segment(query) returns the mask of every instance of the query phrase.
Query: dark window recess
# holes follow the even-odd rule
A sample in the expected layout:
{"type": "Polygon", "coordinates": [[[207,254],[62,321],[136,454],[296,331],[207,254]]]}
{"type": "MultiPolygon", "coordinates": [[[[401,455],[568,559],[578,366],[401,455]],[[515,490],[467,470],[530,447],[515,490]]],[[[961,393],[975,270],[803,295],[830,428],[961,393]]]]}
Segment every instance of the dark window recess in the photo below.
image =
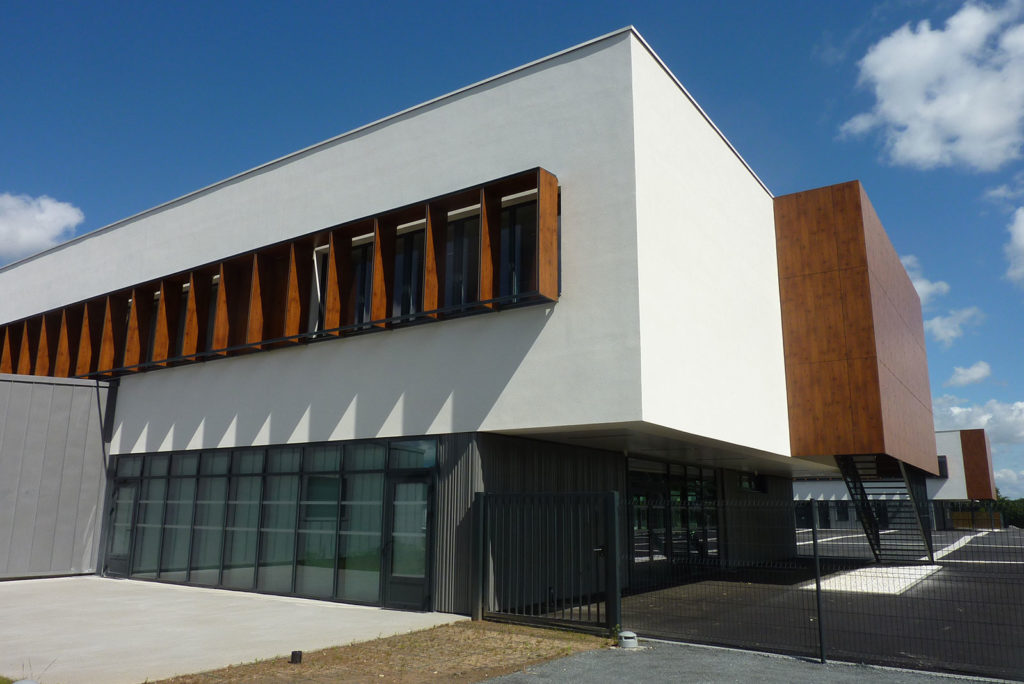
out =
{"type": "Polygon", "coordinates": [[[317,281],[317,297],[316,330],[321,331],[325,329],[326,301],[327,282],[329,265],[328,260],[330,254],[326,251],[315,253],[317,281]]]}
{"type": "Polygon", "coordinates": [[[450,222],[447,227],[446,246],[444,307],[460,307],[478,301],[479,267],[479,216],[468,218],[450,222]]]}
{"type": "Polygon", "coordinates": [[[168,350],[168,356],[172,358],[181,355],[183,350],[185,330],[187,323],[189,290],[185,288],[181,288],[179,299],[178,312],[175,331],[175,336],[172,348],[168,350]]]}
{"type": "Polygon", "coordinates": [[[154,361],[153,356],[158,318],[160,299],[160,294],[156,293],[153,298],[148,324],[148,336],[146,340],[146,347],[142,358],[142,362],[154,361]]]}
{"type": "Polygon", "coordinates": [[[205,334],[205,339],[203,342],[203,350],[209,351],[213,349],[213,341],[216,324],[218,295],[219,293],[219,280],[211,283],[208,302],[209,304],[207,314],[207,324],[205,334]]]}
{"type": "Polygon", "coordinates": [[[505,208],[502,212],[500,244],[500,256],[499,273],[500,285],[499,296],[512,298],[512,302],[518,301],[518,295],[536,290],[537,218],[537,205],[535,200],[505,208]]]}
{"type": "Polygon", "coordinates": [[[764,475],[748,473],[740,473],[739,478],[740,489],[751,492],[764,493],[767,491],[767,483],[764,475]]]}
{"type": "Polygon", "coordinates": [[[948,465],[947,456],[942,455],[938,455],[939,477],[942,478],[948,478],[948,465]]]}
{"type": "Polygon", "coordinates": [[[352,302],[353,324],[358,325],[368,323],[371,319],[373,268],[373,243],[368,243],[352,247],[351,263],[353,278],[352,302]]]}
{"type": "Polygon", "coordinates": [[[849,502],[845,501],[839,501],[835,503],[836,509],[836,521],[845,522],[849,521],[849,502]]]}
{"type": "Polygon", "coordinates": [[[424,230],[415,230],[397,236],[395,250],[394,295],[392,305],[392,316],[405,320],[411,320],[423,309],[424,230]]]}

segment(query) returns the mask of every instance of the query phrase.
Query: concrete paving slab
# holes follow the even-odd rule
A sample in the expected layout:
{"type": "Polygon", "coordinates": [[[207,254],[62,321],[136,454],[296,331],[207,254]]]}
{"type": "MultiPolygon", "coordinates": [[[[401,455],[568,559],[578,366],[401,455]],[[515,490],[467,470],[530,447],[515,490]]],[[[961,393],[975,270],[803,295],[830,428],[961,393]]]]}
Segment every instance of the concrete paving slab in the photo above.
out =
{"type": "Polygon", "coordinates": [[[288,654],[293,650],[308,651],[418,630],[466,619],[458,615],[396,611],[304,599],[88,576],[0,582],[0,674],[16,679],[29,678],[44,684],[131,684],[288,654]]]}

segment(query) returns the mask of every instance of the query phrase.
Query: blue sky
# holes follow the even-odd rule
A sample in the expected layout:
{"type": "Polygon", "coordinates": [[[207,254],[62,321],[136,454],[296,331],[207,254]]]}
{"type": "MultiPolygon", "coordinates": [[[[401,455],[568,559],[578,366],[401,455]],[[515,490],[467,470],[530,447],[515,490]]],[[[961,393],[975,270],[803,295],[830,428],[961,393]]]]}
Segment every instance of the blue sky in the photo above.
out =
{"type": "Polygon", "coordinates": [[[637,28],[776,195],[860,178],[923,297],[936,424],[941,428],[986,427],[993,444],[998,485],[1006,495],[1024,496],[1024,205],[1024,2],[794,2],[766,5],[762,2],[515,2],[320,2],[30,3],[0,0],[0,186],[0,264],[104,225],[378,118],[629,24],[637,28]]]}

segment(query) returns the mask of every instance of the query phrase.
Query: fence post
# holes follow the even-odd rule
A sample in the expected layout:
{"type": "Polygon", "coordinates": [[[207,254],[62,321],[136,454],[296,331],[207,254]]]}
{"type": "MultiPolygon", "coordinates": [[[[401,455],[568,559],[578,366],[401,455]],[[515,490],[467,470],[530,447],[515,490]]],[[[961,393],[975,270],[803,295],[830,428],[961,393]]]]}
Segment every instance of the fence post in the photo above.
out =
{"type": "Polygon", "coordinates": [[[607,625],[609,631],[614,637],[614,632],[621,627],[621,597],[619,533],[618,515],[619,511],[619,492],[611,491],[606,498],[606,530],[605,534],[607,551],[605,555],[606,569],[606,585],[605,589],[607,625]]]}
{"type": "Polygon", "coordinates": [[[473,555],[471,585],[472,620],[482,621],[485,563],[485,537],[484,533],[485,499],[485,492],[476,492],[474,498],[471,509],[472,515],[472,528],[473,534],[472,551],[473,555]]]}
{"type": "Polygon", "coordinates": [[[812,514],[811,518],[812,528],[812,544],[814,560],[816,597],[816,604],[819,644],[819,654],[821,663],[826,663],[826,651],[823,621],[821,577],[818,538],[819,517],[818,508],[818,501],[812,499],[811,504],[812,514]]]}

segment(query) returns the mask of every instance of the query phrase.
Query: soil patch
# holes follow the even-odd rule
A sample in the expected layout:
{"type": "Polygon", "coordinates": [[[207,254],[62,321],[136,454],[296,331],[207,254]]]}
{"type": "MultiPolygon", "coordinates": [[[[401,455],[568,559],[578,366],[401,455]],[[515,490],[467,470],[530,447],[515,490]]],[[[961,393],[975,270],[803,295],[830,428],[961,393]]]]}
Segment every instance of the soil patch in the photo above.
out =
{"type": "Polygon", "coordinates": [[[432,682],[470,683],[522,670],[526,667],[576,653],[609,646],[613,643],[605,638],[558,630],[495,623],[466,621],[421,631],[344,646],[304,653],[301,664],[290,664],[287,657],[255,662],[197,674],[180,676],[152,684],[316,683],[362,683],[369,682],[413,684],[432,682]]]}

